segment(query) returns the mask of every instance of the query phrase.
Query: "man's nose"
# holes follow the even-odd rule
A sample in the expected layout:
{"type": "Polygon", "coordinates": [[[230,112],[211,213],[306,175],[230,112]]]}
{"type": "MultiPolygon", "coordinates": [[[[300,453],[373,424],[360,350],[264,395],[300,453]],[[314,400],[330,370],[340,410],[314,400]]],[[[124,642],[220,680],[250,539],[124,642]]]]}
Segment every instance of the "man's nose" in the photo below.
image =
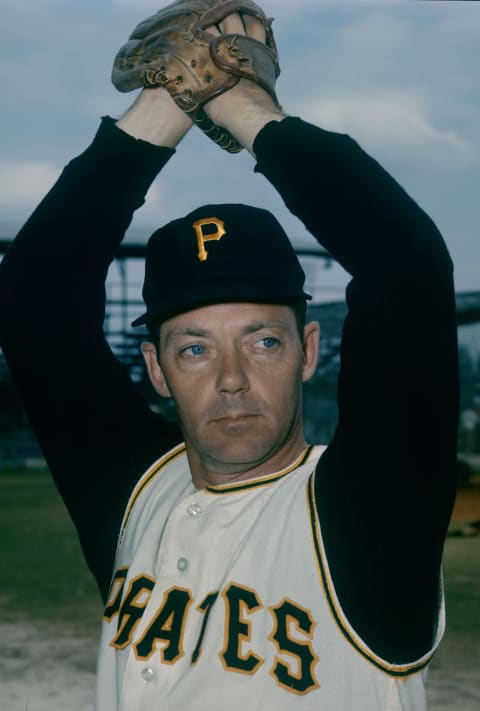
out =
{"type": "Polygon", "coordinates": [[[221,393],[234,394],[243,391],[248,391],[250,387],[248,376],[246,370],[247,362],[245,356],[234,347],[229,349],[222,351],[218,361],[217,382],[217,392],[221,393]]]}

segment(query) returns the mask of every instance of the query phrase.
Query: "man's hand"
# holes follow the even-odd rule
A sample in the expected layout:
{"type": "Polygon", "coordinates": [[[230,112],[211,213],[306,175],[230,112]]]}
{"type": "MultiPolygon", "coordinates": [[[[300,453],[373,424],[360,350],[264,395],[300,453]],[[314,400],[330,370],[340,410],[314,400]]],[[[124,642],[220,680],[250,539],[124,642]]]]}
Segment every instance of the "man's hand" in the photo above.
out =
{"type": "MultiPolygon", "coordinates": [[[[286,115],[266,91],[254,82],[247,79],[241,79],[239,83],[227,92],[211,100],[204,107],[205,111],[215,124],[224,128],[245,148],[253,155],[253,143],[259,131],[270,121],[281,121],[286,115]]],[[[229,34],[246,35],[264,43],[266,39],[265,27],[255,18],[247,15],[241,16],[236,13],[229,16],[217,26],[211,26],[206,30],[214,35],[229,34]]]]}
{"type": "MultiPolygon", "coordinates": [[[[244,79],[253,84],[258,84],[271,98],[267,106],[276,106],[275,82],[280,72],[275,42],[271,28],[271,22],[254,0],[177,0],[138,25],[116,55],[112,72],[112,82],[121,91],[129,91],[136,88],[164,87],[180,108],[216,143],[230,152],[240,151],[244,144],[238,142],[225,127],[215,124],[205,110],[205,106],[215,98],[229,91],[244,79]]],[[[225,112],[229,116],[229,110],[222,110],[222,119],[225,112]]],[[[252,103],[259,104],[259,97],[252,103]]],[[[249,145],[245,136],[245,145],[249,145]]]]}
{"type": "Polygon", "coordinates": [[[192,125],[192,120],[175,103],[167,91],[161,88],[153,88],[141,92],[133,104],[117,122],[117,127],[134,137],[159,146],[174,148],[183,137],[192,125]]]}

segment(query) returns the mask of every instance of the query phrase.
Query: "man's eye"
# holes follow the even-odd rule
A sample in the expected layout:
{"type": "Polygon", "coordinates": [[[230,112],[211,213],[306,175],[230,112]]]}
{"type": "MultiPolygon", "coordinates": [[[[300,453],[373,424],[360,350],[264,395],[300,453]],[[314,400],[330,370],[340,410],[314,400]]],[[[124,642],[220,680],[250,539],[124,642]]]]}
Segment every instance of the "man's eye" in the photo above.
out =
{"type": "Polygon", "coordinates": [[[266,337],[261,339],[259,343],[263,347],[267,349],[273,348],[275,346],[279,343],[278,339],[271,337],[266,337]]]}
{"type": "Polygon", "coordinates": [[[205,346],[199,344],[195,344],[185,348],[181,350],[181,355],[189,356],[193,356],[195,357],[203,355],[205,352],[205,346]]]}

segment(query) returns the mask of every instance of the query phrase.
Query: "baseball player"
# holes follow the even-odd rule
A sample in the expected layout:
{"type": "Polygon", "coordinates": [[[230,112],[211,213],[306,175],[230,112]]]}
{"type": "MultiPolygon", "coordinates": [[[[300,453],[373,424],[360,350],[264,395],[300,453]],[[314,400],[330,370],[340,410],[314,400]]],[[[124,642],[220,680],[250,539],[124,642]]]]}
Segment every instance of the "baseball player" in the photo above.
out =
{"type": "MultiPolygon", "coordinates": [[[[402,188],[350,138],[309,124],[280,110],[273,87],[279,69],[270,23],[252,2],[181,1],[141,23],[115,61],[114,80],[120,88],[148,85],[120,121],[105,118],[90,147],[70,163],[14,241],[1,266],[1,343],[51,470],[75,524],[87,559],[105,602],[97,677],[96,711],[276,710],[381,711],[425,709],[425,672],[444,631],[441,554],[454,496],[457,399],[456,327],[451,261],[437,228],[402,188]],[[147,325],[151,335],[143,350],[151,382],[160,395],[175,400],[179,428],[148,409],[103,338],[105,274],[135,210],[193,122],[228,151],[249,150],[256,168],[276,188],[291,211],[351,274],[341,353],[338,427],[328,447],[307,444],[302,430],[302,385],[316,371],[319,325],[305,322],[304,275],[285,233],[271,214],[243,204],[205,205],[157,230],[149,241],[144,286],[145,313],[136,321],[147,325]]],[[[192,156],[191,168],[202,180],[202,168],[192,156]]]]}

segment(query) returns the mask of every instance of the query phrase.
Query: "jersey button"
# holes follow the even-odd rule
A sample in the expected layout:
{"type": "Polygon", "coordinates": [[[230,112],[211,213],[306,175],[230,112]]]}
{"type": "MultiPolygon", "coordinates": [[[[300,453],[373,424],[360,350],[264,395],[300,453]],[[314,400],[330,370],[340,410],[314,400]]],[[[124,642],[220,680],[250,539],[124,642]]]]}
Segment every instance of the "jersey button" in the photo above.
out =
{"type": "Polygon", "coordinates": [[[188,507],[187,511],[190,516],[194,518],[198,517],[202,514],[202,510],[201,506],[197,503],[193,503],[188,507]]]}
{"type": "Polygon", "coordinates": [[[151,667],[147,667],[142,670],[141,675],[142,678],[146,684],[150,683],[153,679],[155,675],[154,671],[151,667]]]}
{"type": "Polygon", "coordinates": [[[184,572],[187,568],[188,566],[188,562],[186,558],[182,557],[180,557],[177,562],[177,568],[180,572],[184,572]]]}

